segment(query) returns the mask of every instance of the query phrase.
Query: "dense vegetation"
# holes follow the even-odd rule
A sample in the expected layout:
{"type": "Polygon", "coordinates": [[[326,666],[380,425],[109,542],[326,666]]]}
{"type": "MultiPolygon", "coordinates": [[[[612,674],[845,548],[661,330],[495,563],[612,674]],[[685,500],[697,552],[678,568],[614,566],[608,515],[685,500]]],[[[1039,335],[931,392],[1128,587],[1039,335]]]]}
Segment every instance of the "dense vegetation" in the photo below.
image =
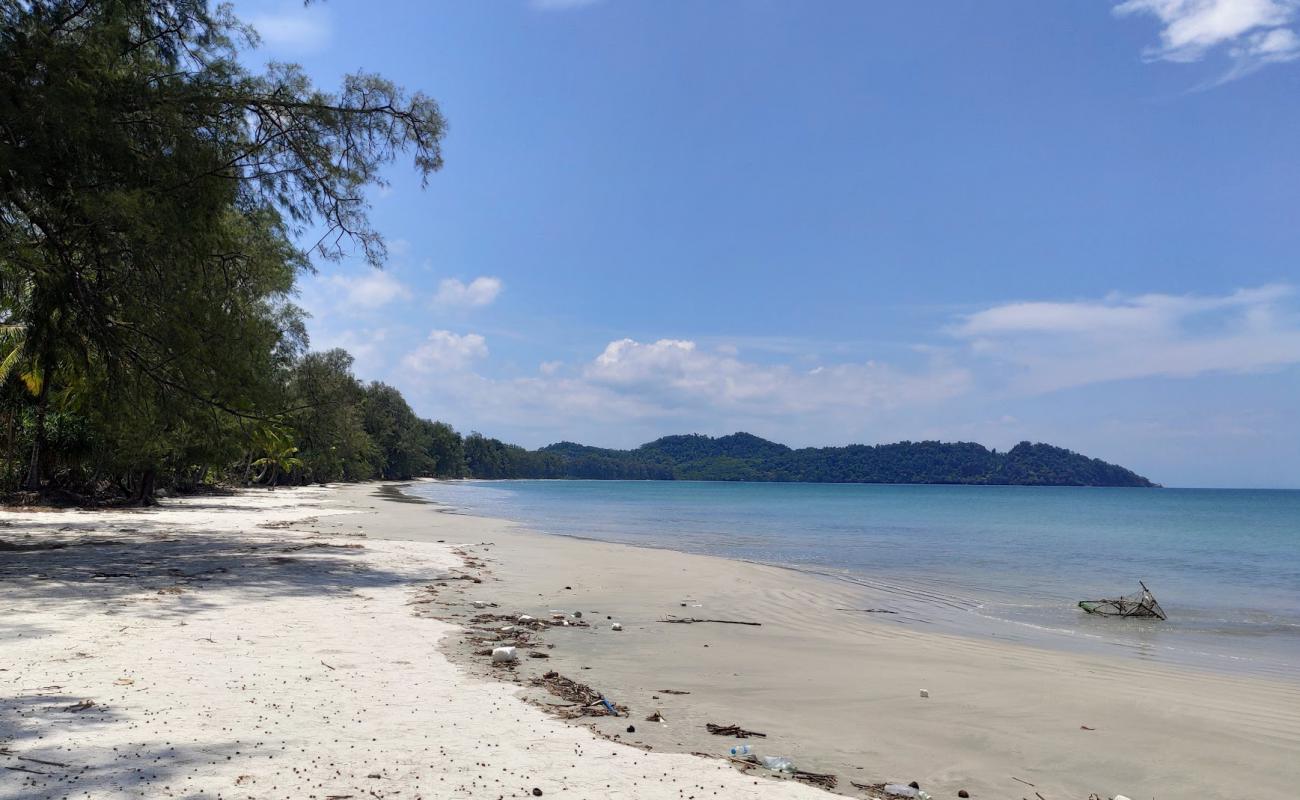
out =
{"type": "Polygon", "coordinates": [[[906,442],[883,445],[793,449],[744,432],[717,438],[699,435],[667,436],[632,450],[611,450],[566,443],[555,444],[533,452],[502,446],[496,477],[827,482],[834,483],[896,483],[1150,487],[1154,484],[1130,470],[1053,446],[1023,442],[1003,454],[974,443],[906,442]]]}
{"type": "Polygon", "coordinates": [[[148,502],[157,487],[191,488],[219,482],[345,479],[463,473],[462,440],[447,426],[419,419],[392,387],[357,382],[346,352],[309,353],[302,312],[291,303],[296,278],[315,256],[331,260],[356,251],[377,267],[384,260],[384,242],[369,224],[364,190],[381,182],[379,170],[404,151],[425,178],[440,167],[444,122],[434,101],[368,73],[348,75],[337,93],[320,91],[297,66],[277,64],[258,75],[241,65],[238,49],[256,40],[226,6],[210,7],[206,0],[2,0],[0,18],[0,493],[109,497],[148,502]]]}

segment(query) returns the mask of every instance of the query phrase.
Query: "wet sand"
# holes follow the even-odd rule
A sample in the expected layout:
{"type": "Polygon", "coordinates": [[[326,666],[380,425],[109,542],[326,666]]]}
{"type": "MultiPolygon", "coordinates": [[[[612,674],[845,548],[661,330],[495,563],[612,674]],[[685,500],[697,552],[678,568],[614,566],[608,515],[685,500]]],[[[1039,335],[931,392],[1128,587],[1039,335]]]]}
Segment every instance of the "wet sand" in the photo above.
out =
{"type": "MultiPolygon", "coordinates": [[[[975,797],[1084,798],[1097,796],[1239,798],[1243,782],[1261,796],[1291,796],[1300,782],[1300,683],[1204,673],[1120,658],[1092,657],[988,640],[940,634],[906,621],[864,611],[861,597],[839,582],[777,568],[704,556],[533,533],[503,521],[433,512],[421,537],[459,539],[484,583],[460,583],[426,611],[465,626],[480,611],[469,606],[473,600],[496,603],[495,613],[548,617],[554,610],[581,611],[590,628],[549,628],[539,639],[546,659],[524,659],[518,671],[523,681],[549,669],[591,685],[631,709],[630,719],[586,718],[580,722],[606,735],[655,748],[722,755],[737,741],[707,734],[705,723],[736,724],[768,735],[751,741],[759,753],[790,756],[802,770],[839,775],[838,792],[866,796],[851,785],[914,780],[935,797],[955,797],[961,788],[975,797]],[[672,616],[761,622],[761,626],[663,623],[672,616]],[[644,721],[658,709],[667,723],[644,721]]],[[[454,659],[479,675],[501,675],[473,653],[484,645],[451,636],[445,642],[454,659]]],[[[531,687],[524,694],[543,703],[556,699],[531,687]]]]}

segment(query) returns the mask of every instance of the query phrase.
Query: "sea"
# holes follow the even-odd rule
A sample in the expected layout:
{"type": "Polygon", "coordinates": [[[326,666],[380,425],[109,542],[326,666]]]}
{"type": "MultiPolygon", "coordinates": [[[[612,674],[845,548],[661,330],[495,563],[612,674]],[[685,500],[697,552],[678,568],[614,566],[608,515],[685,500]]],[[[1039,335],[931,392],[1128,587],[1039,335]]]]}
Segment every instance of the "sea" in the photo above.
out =
{"type": "Polygon", "coordinates": [[[883,622],[1081,652],[1112,654],[1172,665],[1300,681],[1300,491],[636,481],[518,481],[429,482],[412,486],[412,492],[454,510],[516,521],[535,531],[746,560],[812,573],[859,588],[865,601],[895,613],[876,616],[883,622]],[[1076,602],[1138,591],[1140,579],[1153,591],[1168,616],[1168,621],[1104,618],[1082,613],[1076,602]]]}

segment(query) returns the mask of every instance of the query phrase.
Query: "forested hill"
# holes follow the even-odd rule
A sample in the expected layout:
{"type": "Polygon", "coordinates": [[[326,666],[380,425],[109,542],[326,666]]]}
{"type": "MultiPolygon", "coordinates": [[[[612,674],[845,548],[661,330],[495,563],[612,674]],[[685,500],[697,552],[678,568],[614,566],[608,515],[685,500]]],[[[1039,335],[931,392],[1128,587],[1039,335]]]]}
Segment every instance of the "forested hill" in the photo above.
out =
{"type": "Polygon", "coordinates": [[[701,435],[667,436],[632,450],[603,449],[563,441],[531,452],[489,439],[465,442],[469,474],[491,478],[555,478],[885,483],[1154,487],[1154,483],[1128,469],[1051,445],[1023,442],[1002,453],[976,443],[902,442],[895,444],[793,449],[743,432],[717,438],[701,435]]]}

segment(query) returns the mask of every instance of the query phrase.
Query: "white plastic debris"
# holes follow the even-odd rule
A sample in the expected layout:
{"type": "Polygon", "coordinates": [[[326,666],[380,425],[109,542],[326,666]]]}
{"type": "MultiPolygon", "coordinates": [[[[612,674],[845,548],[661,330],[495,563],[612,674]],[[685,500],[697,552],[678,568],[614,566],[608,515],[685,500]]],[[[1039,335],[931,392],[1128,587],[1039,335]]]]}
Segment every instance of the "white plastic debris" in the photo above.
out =
{"type": "Polygon", "coordinates": [[[621,623],[616,622],[612,623],[611,628],[614,631],[622,631],[623,627],[621,623]]]}
{"type": "Polygon", "coordinates": [[[480,609],[488,607],[486,601],[479,601],[477,600],[472,602],[473,607],[480,609]]]}
{"type": "Polygon", "coordinates": [[[909,798],[916,798],[916,800],[930,800],[930,795],[923,791],[908,785],[894,783],[884,785],[883,790],[887,795],[892,797],[909,798]]]}
{"type": "Polygon", "coordinates": [[[518,661],[516,650],[514,646],[506,646],[504,647],[497,647],[492,650],[492,663],[510,663],[518,661]]]}
{"type": "Polygon", "coordinates": [[[525,614],[526,615],[521,615],[518,619],[518,623],[527,623],[533,621],[534,619],[533,617],[525,614]]]}
{"type": "Polygon", "coordinates": [[[1131,800],[1127,797],[1122,795],[1117,795],[1112,799],[1115,800],[1131,800]]]}
{"type": "Polygon", "coordinates": [[[505,625],[499,629],[501,633],[509,633],[514,631],[516,627],[509,625],[505,625]]]}
{"type": "Polygon", "coordinates": [[[928,689],[920,689],[920,698],[929,698],[930,694],[928,689]]]}

